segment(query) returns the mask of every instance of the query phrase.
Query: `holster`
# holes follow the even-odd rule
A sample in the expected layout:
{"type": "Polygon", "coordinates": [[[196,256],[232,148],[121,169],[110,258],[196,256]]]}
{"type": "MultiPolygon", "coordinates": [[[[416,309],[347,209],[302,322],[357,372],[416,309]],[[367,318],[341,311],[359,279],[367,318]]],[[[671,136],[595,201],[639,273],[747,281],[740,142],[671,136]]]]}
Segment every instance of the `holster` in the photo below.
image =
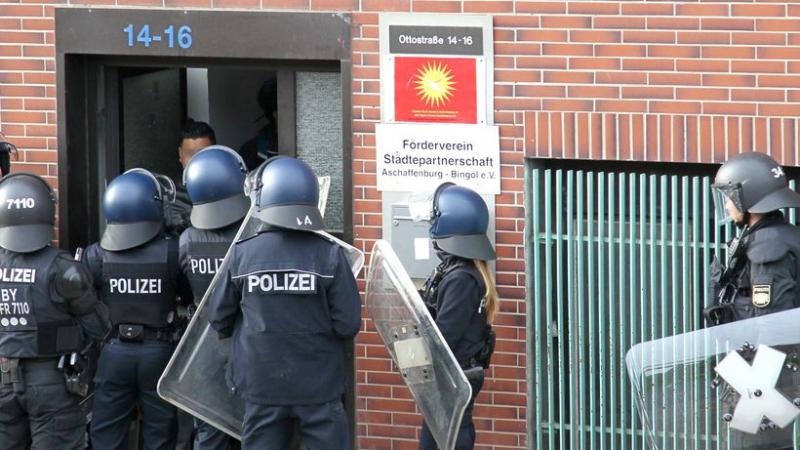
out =
{"type": "Polygon", "coordinates": [[[19,358],[12,358],[0,357],[0,382],[5,385],[9,384],[13,385],[13,389],[15,393],[20,394],[25,391],[24,379],[19,358]]]}
{"type": "Polygon", "coordinates": [[[62,371],[64,375],[67,391],[80,396],[86,396],[89,389],[91,374],[88,369],[89,363],[88,359],[75,351],[68,355],[62,355],[58,364],[58,369],[62,371]]]}
{"type": "Polygon", "coordinates": [[[703,315],[707,324],[711,326],[715,326],[733,322],[734,316],[734,307],[733,303],[719,303],[707,307],[703,309],[703,315]]]}

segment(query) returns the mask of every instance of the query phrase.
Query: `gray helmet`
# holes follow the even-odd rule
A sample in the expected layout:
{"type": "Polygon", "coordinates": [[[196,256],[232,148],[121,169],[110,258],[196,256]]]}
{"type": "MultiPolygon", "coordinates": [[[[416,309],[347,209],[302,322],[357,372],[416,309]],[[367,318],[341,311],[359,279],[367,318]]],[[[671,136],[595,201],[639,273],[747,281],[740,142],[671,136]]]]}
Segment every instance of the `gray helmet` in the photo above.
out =
{"type": "Polygon", "coordinates": [[[55,207],[56,198],[54,193],[45,180],[36,175],[28,173],[17,173],[4,177],[0,182],[0,238],[0,247],[12,251],[20,253],[30,253],[41,249],[50,244],[54,237],[55,207]]]}
{"type": "Polygon", "coordinates": [[[766,154],[755,152],[749,152],[734,156],[724,163],[717,172],[712,188],[721,194],[726,199],[730,199],[741,213],[766,213],[784,208],[791,208],[800,207],[800,194],[790,189],[784,171],[778,163],[766,154]]]}

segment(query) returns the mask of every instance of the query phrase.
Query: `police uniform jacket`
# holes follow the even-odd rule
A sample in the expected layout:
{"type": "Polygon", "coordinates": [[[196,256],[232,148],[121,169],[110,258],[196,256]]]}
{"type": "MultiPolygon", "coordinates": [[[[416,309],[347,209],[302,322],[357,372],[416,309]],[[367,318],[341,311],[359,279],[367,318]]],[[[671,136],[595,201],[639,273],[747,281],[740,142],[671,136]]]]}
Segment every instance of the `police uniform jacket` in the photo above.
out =
{"type": "Polygon", "coordinates": [[[346,256],[340,247],[313,233],[271,228],[251,238],[237,243],[231,249],[230,264],[219,288],[214,291],[209,299],[209,323],[223,337],[233,335],[228,370],[228,381],[237,392],[249,402],[270,405],[321,404],[338,398],[344,393],[346,377],[344,367],[345,359],[343,342],[356,336],[360,326],[360,295],[346,256]]]}
{"type": "Polygon", "coordinates": [[[97,242],[88,247],[84,253],[84,261],[94,277],[96,287],[102,300],[109,308],[112,325],[127,324],[141,325],[153,329],[163,329],[171,326],[170,318],[179,303],[188,304],[191,300],[191,290],[178,265],[178,240],[168,235],[161,235],[144,244],[134,248],[115,252],[103,250],[97,242]]]}
{"type": "Polygon", "coordinates": [[[0,356],[12,358],[41,358],[56,357],[68,352],[82,350],[88,339],[101,339],[108,330],[108,312],[98,300],[92,285],[91,276],[84,266],[73,259],[64,251],[48,246],[35,252],[21,254],[0,248],[0,356]]]}
{"type": "Polygon", "coordinates": [[[472,261],[447,254],[444,259],[446,273],[443,277],[436,291],[436,323],[445,340],[460,364],[464,367],[469,366],[471,358],[479,352],[484,344],[487,321],[485,308],[479,311],[482,300],[486,292],[486,286],[482,276],[472,261]]]}
{"type": "Polygon", "coordinates": [[[226,253],[238,230],[240,223],[238,222],[223,228],[214,230],[203,230],[192,227],[187,228],[180,236],[179,257],[181,271],[190,283],[195,305],[198,305],[216,273],[221,266],[226,253]]]}
{"type": "MultiPolygon", "coordinates": [[[[734,301],[734,320],[741,320],[786,310],[800,306],[800,288],[798,284],[800,273],[800,228],[790,224],[779,212],[761,219],[770,221],[765,225],[754,230],[746,236],[746,262],[738,277],[737,291],[734,301]]],[[[721,271],[721,266],[717,263],[712,268],[712,296],[716,295],[717,284],[721,271]]]]}

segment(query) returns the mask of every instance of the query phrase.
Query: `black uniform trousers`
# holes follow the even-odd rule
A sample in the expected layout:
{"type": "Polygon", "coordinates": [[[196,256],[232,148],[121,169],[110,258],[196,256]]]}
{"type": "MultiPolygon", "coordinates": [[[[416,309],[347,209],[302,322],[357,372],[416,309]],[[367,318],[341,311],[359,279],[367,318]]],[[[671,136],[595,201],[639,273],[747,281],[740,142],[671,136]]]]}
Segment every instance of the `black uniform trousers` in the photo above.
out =
{"type": "Polygon", "coordinates": [[[348,422],[343,405],[339,399],[318,405],[264,405],[248,402],[245,398],[245,411],[243,427],[242,450],[289,450],[295,421],[297,421],[302,443],[307,450],[346,450],[350,448],[348,422]]]}
{"type": "Polygon", "coordinates": [[[82,398],[67,391],[63,373],[57,369],[57,358],[43,360],[21,360],[24,383],[24,390],[16,393],[13,384],[0,384],[0,449],[7,450],[62,450],[76,450],[85,448],[85,434],[86,416],[79,403],[82,398]]]}
{"type": "MultiPolygon", "coordinates": [[[[455,450],[473,450],[476,436],[474,424],[472,418],[472,413],[475,401],[484,383],[484,375],[468,380],[472,388],[472,395],[465,409],[458,433],[455,446],[455,450]]],[[[421,430],[419,450],[437,450],[438,446],[426,423],[423,420],[423,425],[421,430]]]]}
{"type": "Polygon", "coordinates": [[[155,340],[146,340],[142,342],[123,342],[115,338],[107,342],[100,355],[95,381],[96,385],[91,428],[91,435],[93,447],[104,450],[127,450],[127,440],[129,428],[137,403],[141,411],[143,444],[144,450],[174,450],[177,428],[177,409],[161,399],[156,392],[157,383],[174,350],[173,344],[155,340]]]}
{"type": "Polygon", "coordinates": [[[199,419],[195,418],[194,423],[196,429],[196,433],[194,441],[194,450],[228,450],[234,448],[236,440],[224,432],[209,424],[199,419]]]}

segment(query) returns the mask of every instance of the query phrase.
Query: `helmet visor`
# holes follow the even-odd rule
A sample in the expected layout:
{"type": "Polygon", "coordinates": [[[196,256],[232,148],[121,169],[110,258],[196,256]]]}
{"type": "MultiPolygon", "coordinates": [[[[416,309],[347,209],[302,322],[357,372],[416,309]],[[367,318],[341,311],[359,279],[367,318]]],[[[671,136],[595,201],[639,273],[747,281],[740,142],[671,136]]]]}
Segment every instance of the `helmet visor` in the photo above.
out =
{"type": "Polygon", "coordinates": [[[742,213],[746,212],[742,206],[741,193],[741,188],[739,184],[727,184],[725,185],[712,185],[712,190],[714,203],[715,219],[718,226],[723,226],[735,220],[731,215],[728,206],[729,200],[735,208],[742,213]]]}

